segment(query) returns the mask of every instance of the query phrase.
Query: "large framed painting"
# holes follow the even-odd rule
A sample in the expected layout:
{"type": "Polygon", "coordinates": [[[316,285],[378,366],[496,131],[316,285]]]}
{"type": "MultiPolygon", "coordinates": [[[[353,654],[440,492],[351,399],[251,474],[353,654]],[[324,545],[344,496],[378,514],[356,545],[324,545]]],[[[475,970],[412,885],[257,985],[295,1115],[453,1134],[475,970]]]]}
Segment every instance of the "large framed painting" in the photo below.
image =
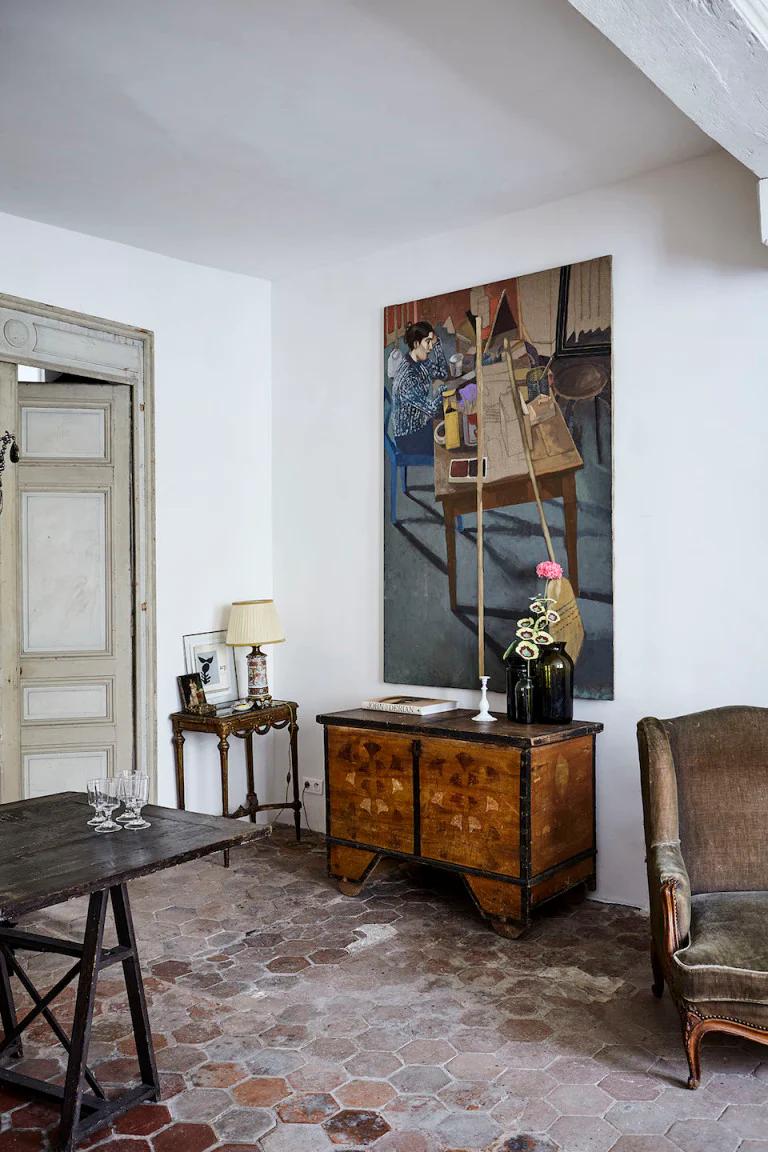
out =
{"type": "Polygon", "coordinates": [[[387,307],[384,313],[384,680],[393,684],[477,688],[478,603],[476,486],[478,426],[477,359],[482,363],[484,594],[485,669],[491,690],[504,691],[503,654],[513,639],[515,622],[541,587],[534,574],[537,563],[548,558],[539,512],[532,494],[527,458],[532,462],[554,551],[573,587],[585,634],[575,667],[575,694],[583,698],[613,699],[613,665],[611,257],[607,256],[387,307]]]}

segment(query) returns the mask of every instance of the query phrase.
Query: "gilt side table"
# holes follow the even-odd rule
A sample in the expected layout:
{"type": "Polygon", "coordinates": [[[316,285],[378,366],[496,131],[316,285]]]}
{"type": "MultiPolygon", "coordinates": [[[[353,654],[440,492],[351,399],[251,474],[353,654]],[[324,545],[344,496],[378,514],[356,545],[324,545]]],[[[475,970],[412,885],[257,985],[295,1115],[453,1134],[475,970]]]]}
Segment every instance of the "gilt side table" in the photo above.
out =
{"type": "MultiPolygon", "coordinates": [[[[178,807],[185,810],[184,745],[184,731],[211,733],[218,737],[222,802],[222,815],[238,818],[248,815],[253,822],[257,813],[262,811],[288,809],[293,811],[297,842],[301,837],[301,802],[298,772],[298,742],[297,703],[292,701],[274,701],[270,706],[235,712],[231,709],[208,715],[180,712],[171,715],[176,771],[178,807]],[[293,799],[282,803],[260,803],[255,789],[253,735],[264,735],[271,730],[278,730],[288,727],[290,743],[290,771],[293,799]],[[246,801],[233,812],[229,812],[228,758],[231,735],[244,740],[246,755],[247,792],[246,801]]],[[[225,866],[229,867],[229,852],[224,853],[225,866]]]]}

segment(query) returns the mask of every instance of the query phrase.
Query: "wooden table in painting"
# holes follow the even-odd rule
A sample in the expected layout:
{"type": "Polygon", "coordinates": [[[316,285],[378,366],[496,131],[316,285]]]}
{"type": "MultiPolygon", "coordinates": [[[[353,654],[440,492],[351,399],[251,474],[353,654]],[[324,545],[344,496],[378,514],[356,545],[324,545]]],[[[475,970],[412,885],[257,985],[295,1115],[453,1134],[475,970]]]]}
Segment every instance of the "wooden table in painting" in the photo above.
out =
{"type": "Polygon", "coordinates": [[[355,896],[382,856],[395,856],[453,870],[461,875],[477,907],[501,936],[518,937],[530,924],[532,911],[545,901],[579,884],[594,888],[596,872],[594,750],[602,724],[576,721],[563,726],[517,725],[499,716],[496,723],[474,723],[471,711],[458,710],[425,718],[360,709],[317,716],[325,728],[326,816],[329,872],[343,893],[355,896]]]}
{"type": "MultiPolygon", "coordinates": [[[[531,502],[535,499],[529,477],[516,417],[513,408],[508,375],[504,365],[495,364],[484,367],[487,475],[483,485],[483,506],[486,511],[531,502]]],[[[574,443],[559,407],[554,403],[549,418],[532,426],[531,453],[542,499],[563,498],[568,574],[576,596],[579,591],[577,539],[576,472],[583,467],[583,461],[574,443]]],[[[434,462],[435,498],[443,504],[450,601],[451,609],[457,609],[456,574],[456,517],[476,512],[476,484],[472,482],[449,480],[451,459],[475,458],[475,448],[460,448],[449,450],[436,443],[434,462]]]]}
{"type": "Polygon", "coordinates": [[[100,835],[86,824],[91,812],[84,794],[65,793],[0,805],[0,1020],[4,1034],[0,1047],[0,1083],[32,1096],[60,1103],[59,1148],[71,1152],[84,1137],[142,1101],[160,1099],[159,1084],[127,888],[129,880],[264,836],[263,830],[216,817],[151,806],[144,810],[151,828],[100,835]],[[99,972],[117,963],[122,963],[141,1083],[117,1096],[108,1096],[86,1063],[99,972]],[[22,1034],[42,1015],[69,1056],[64,1086],[19,1073],[7,1065],[22,1056],[22,1034]],[[80,895],[90,897],[83,942],[39,934],[15,927],[20,918],[80,895]],[[73,963],[45,994],[37,990],[18,954],[26,952],[43,953],[72,958],[73,963]],[[77,990],[71,1036],[67,1034],[50,1007],[53,1001],[76,978],[77,990]],[[16,976],[34,1006],[17,1022],[11,979],[16,976]],[[102,947],[106,913],[111,900],[118,944],[112,948],[102,947]]]}
{"type": "MultiPolygon", "coordinates": [[[[293,810],[297,842],[301,837],[301,812],[302,804],[299,787],[297,702],[292,701],[273,701],[271,705],[238,712],[231,709],[208,715],[179,712],[171,715],[175,753],[178,807],[185,809],[184,744],[184,730],[211,733],[218,737],[223,816],[241,817],[249,815],[253,822],[257,812],[272,810],[293,810]],[[278,730],[288,727],[290,746],[290,774],[293,798],[280,803],[260,803],[255,789],[253,735],[264,735],[273,729],[278,730]],[[238,807],[234,813],[229,813],[228,782],[229,737],[233,735],[244,740],[246,753],[247,793],[245,804],[238,807]]],[[[229,865],[229,853],[224,852],[225,867],[229,865]]]]}

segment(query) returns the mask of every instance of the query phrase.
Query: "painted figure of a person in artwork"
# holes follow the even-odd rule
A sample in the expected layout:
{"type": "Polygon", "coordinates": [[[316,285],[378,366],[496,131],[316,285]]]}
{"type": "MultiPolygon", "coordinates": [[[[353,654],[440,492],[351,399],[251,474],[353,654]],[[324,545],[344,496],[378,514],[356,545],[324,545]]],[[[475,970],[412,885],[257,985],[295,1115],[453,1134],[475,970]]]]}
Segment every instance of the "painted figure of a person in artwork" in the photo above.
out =
{"type": "Polygon", "coordinates": [[[394,377],[393,390],[393,422],[392,429],[397,447],[402,452],[430,456],[434,455],[433,419],[443,412],[443,387],[434,388],[434,381],[446,381],[449,376],[449,367],[439,338],[429,321],[421,320],[407,326],[404,337],[406,351],[394,353],[391,358],[391,370],[394,377]]]}

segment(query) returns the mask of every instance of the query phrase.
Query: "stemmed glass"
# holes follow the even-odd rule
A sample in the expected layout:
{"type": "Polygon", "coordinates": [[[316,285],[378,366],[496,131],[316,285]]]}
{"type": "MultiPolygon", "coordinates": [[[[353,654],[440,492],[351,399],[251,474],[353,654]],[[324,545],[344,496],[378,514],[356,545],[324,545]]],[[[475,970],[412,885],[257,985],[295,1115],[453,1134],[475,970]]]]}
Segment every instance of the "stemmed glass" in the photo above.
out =
{"type": "Polygon", "coordinates": [[[98,787],[99,781],[96,779],[87,780],[87,791],[88,803],[94,810],[94,816],[86,822],[90,826],[99,826],[105,818],[100,803],[98,796],[98,787]]]}
{"type": "Polygon", "coordinates": [[[132,785],[133,775],[132,771],[128,770],[120,773],[118,780],[118,794],[120,801],[125,805],[125,811],[116,817],[116,821],[126,824],[134,818],[134,813],[132,807],[132,794],[133,790],[132,785]]]}
{"type": "Polygon", "coordinates": [[[144,829],[151,826],[150,822],[142,817],[141,810],[148,802],[148,787],[149,783],[147,775],[135,773],[127,783],[130,793],[130,799],[125,802],[130,805],[132,818],[124,824],[126,829],[144,829]]]}
{"type": "Polygon", "coordinates": [[[120,825],[112,819],[112,814],[119,805],[118,782],[117,778],[107,778],[96,781],[96,795],[98,806],[104,813],[105,819],[94,828],[97,833],[110,833],[120,830],[120,825]]]}

